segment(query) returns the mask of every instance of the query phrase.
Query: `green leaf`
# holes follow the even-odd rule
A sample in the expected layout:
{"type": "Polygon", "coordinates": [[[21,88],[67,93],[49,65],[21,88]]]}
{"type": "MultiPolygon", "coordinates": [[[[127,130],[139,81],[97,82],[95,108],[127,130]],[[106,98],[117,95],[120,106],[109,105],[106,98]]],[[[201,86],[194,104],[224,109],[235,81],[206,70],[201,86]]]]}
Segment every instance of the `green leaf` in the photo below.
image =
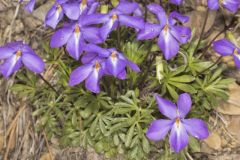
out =
{"type": "Polygon", "coordinates": [[[127,147],[129,147],[132,141],[132,140],[134,133],[135,125],[132,125],[128,131],[125,143],[126,148],[127,147]]]}
{"type": "Polygon", "coordinates": [[[190,75],[181,75],[183,76],[172,77],[168,80],[171,80],[172,81],[186,83],[191,82],[195,80],[195,77],[194,77],[190,75]]]}
{"type": "Polygon", "coordinates": [[[194,94],[192,93],[197,93],[197,90],[190,85],[189,84],[185,84],[176,82],[169,81],[169,83],[173,85],[183,91],[189,93],[194,94]]]}
{"type": "Polygon", "coordinates": [[[168,84],[166,84],[166,86],[170,94],[174,99],[175,100],[179,99],[178,98],[178,94],[172,86],[168,84]]]}
{"type": "Polygon", "coordinates": [[[190,150],[191,148],[192,152],[200,152],[200,145],[198,141],[199,140],[194,139],[196,138],[190,137],[189,142],[190,150]]]}
{"type": "Polygon", "coordinates": [[[150,146],[149,142],[145,136],[143,136],[142,140],[142,144],[143,150],[145,153],[149,153],[150,151],[150,146]]]}

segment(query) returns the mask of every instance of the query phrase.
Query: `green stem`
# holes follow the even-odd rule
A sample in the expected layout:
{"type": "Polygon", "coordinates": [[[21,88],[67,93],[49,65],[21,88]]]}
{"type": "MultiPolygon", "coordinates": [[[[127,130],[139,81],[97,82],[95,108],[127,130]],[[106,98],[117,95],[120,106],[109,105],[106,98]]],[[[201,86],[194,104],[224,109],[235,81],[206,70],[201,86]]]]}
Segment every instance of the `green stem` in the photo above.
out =
{"type": "Polygon", "coordinates": [[[49,86],[49,88],[53,90],[56,94],[57,95],[59,96],[59,94],[57,90],[44,78],[41,74],[38,74],[39,76],[44,82],[45,83],[49,86]]]}
{"type": "Polygon", "coordinates": [[[205,17],[203,26],[201,32],[197,45],[193,53],[193,56],[197,51],[203,37],[207,22],[209,13],[209,9],[208,8],[205,16],[205,17]]]}
{"type": "Polygon", "coordinates": [[[223,57],[221,55],[213,64],[199,73],[198,73],[197,77],[198,76],[203,73],[209,70],[216,65],[221,61],[223,57]]]}

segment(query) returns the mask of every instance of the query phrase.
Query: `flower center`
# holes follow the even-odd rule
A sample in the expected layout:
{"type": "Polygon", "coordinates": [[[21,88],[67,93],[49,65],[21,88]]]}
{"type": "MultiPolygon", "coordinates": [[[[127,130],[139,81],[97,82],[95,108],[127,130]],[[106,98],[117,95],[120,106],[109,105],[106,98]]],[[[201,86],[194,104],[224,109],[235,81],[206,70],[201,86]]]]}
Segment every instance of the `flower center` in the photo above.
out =
{"type": "Polygon", "coordinates": [[[234,55],[238,56],[239,55],[238,50],[237,48],[236,48],[233,53],[234,55]]]}
{"type": "Polygon", "coordinates": [[[59,3],[57,6],[57,10],[59,14],[60,13],[62,12],[62,7],[59,3]]]}
{"type": "Polygon", "coordinates": [[[114,20],[114,21],[118,19],[118,15],[117,14],[113,14],[112,16],[112,20],[114,20]]]}
{"type": "Polygon", "coordinates": [[[16,56],[17,58],[21,56],[22,54],[21,50],[19,50],[16,52],[16,56]]]}
{"type": "Polygon", "coordinates": [[[116,59],[117,57],[117,53],[114,51],[113,53],[112,51],[111,58],[116,59]]]}
{"type": "Polygon", "coordinates": [[[87,4],[87,0],[82,0],[81,4],[84,6],[87,4]]]}
{"type": "Polygon", "coordinates": [[[176,118],[175,122],[176,122],[178,128],[179,128],[180,122],[180,118],[176,118]]]}
{"type": "Polygon", "coordinates": [[[223,4],[224,0],[219,0],[219,4],[223,4]]]}
{"type": "Polygon", "coordinates": [[[79,26],[77,24],[75,27],[75,33],[80,33],[80,31],[81,31],[79,26]]]}
{"type": "Polygon", "coordinates": [[[167,33],[169,28],[169,26],[170,25],[166,24],[163,29],[164,32],[167,33]]]}
{"type": "Polygon", "coordinates": [[[95,68],[98,72],[101,67],[101,65],[97,60],[95,63],[95,68]]]}

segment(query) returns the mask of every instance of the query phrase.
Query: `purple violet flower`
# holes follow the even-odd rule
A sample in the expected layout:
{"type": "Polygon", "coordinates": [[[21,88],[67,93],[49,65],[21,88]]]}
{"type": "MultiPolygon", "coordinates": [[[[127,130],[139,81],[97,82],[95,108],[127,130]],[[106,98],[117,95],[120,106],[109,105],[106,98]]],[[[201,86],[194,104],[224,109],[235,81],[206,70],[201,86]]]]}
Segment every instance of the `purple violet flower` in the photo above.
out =
{"type": "Polygon", "coordinates": [[[180,95],[178,99],[177,106],[173,103],[172,102],[162,98],[159,95],[155,94],[155,96],[158,106],[159,110],[162,114],[170,119],[170,120],[161,119],[153,121],[148,130],[146,134],[149,139],[155,141],[163,140],[168,133],[171,128],[169,139],[170,146],[175,152],[179,152],[187,146],[188,142],[189,134],[196,138],[201,140],[207,138],[209,134],[207,125],[201,120],[195,118],[185,119],[186,115],[187,115],[191,108],[192,103],[191,98],[188,93],[185,93],[180,95]]]}
{"type": "Polygon", "coordinates": [[[240,4],[240,1],[238,0],[208,0],[208,7],[213,10],[217,10],[221,7],[223,7],[227,9],[229,11],[233,13],[236,13],[239,8],[240,4]]]}
{"type": "Polygon", "coordinates": [[[3,64],[1,64],[0,69],[4,77],[9,77],[10,75],[18,70],[24,65],[30,70],[36,73],[40,73],[44,71],[45,65],[45,64],[41,58],[27,45],[20,41],[19,42],[15,42],[9,43],[4,46],[0,47],[0,60],[4,60],[3,64]]]}
{"type": "Polygon", "coordinates": [[[64,11],[68,18],[72,19],[73,20],[77,20],[80,16],[81,15],[86,15],[84,14],[88,15],[93,14],[96,10],[99,4],[99,2],[94,2],[97,0],[78,0],[78,1],[67,3],[66,2],[63,6],[64,11]]]}
{"type": "Polygon", "coordinates": [[[93,15],[86,15],[80,16],[79,21],[76,23],[66,25],[58,30],[52,35],[50,45],[53,48],[57,48],[67,44],[66,48],[69,53],[74,59],[79,60],[80,57],[83,51],[84,46],[86,42],[84,41],[95,44],[102,43],[102,39],[100,37],[99,33],[99,29],[95,27],[88,26],[94,23],[97,23],[97,19],[96,21],[94,21],[98,16],[99,15],[95,15],[91,14],[93,15]]]}
{"type": "Polygon", "coordinates": [[[170,2],[176,5],[180,5],[181,4],[183,0],[170,0],[170,2]]]}
{"type": "Polygon", "coordinates": [[[71,73],[69,81],[69,85],[72,86],[76,85],[84,81],[85,79],[85,87],[92,92],[97,93],[101,92],[100,91],[100,85],[99,87],[100,80],[102,77],[104,73],[104,63],[103,59],[99,58],[96,58],[87,64],[85,64],[81,66],[76,69],[71,73]]]}
{"type": "Polygon", "coordinates": [[[233,56],[235,63],[236,66],[239,70],[240,68],[240,48],[236,47],[233,43],[225,39],[220,39],[222,40],[215,41],[213,44],[213,49],[219,54],[223,56],[233,56]]]}
{"type": "Polygon", "coordinates": [[[127,66],[131,68],[132,70],[136,72],[140,72],[140,70],[138,66],[134,63],[126,58],[123,54],[119,52],[114,48],[108,49],[104,49],[95,45],[91,44],[89,44],[85,47],[85,51],[89,53],[88,54],[84,56],[83,55],[82,62],[85,63],[90,61],[95,58],[93,57],[99,56],[105,58],[105,74],[110,75],[111,75],[120,79],[126,79],[126,68],[127,66]]]}
{"type": "Polygon", "coordinates": [[[143,28],[144,24],[144,20],[138,16],[141,16],[141,10],[140,12],[138,3],[134,2],[128,2],[124,0],[121,0],[118,5],[117,7],[112,10],[107,14],[106,14],[98,20],[103,22],[101,23],[104,23],[100,30],[100,34],[103,40],[106,40],[111,31],[112,31],[118,27],[119,25],[124,26],[126,26],[134,28],[138,30],[143,28]],[[131,14],[135,14],[137,16],[128,16],[131,14]]]}
{"type": "Polygon", "coordinates": [[[139,40],[143,40],[152,39],[158,36],[159,36],[158,40],[158,44],[159,48],[163,51],[164,57],[168,60],[174,57],[178,53],[179,49],[179,43],[184,44],[188,42],[191,36],[191,29],[188,27],[182,26],[177,24],[179,20],[182,23],[186,23],[189,19],[189,17],[181,15],[181,14],[175,11],[171,12],[168,17],[162,7],[157,4],[151,4],[147,6],[150,11],[155,14],[156,14],[158,19],[160,23],[158,24],[146,23],[144,27],[138,34],[137,39],[139,40]]]}
{"type": "Polygon", "coordinates": [[[36,0],[31,0],[25,5],[24,10],[30,13],[32,13],[35,5],[36,4],[36,0]]]}

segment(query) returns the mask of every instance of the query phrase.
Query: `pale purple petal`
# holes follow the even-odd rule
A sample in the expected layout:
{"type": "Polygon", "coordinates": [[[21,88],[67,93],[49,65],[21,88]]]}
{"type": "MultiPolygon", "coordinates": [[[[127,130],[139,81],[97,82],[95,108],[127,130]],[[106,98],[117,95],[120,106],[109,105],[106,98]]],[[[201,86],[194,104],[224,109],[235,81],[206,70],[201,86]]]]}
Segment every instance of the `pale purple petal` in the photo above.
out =
{"type": "Polygon", "coordinates": [[[76,20],[78,19],[80,15],[79,8],[79,3],[64,3],[66,4],[62,4],[62,7],[66,16],[70,19],[72,20],[76,20]]]}
{"type": "Polygon", "coordinates": [[[164,99],[157,94],[155,94],[155,98],[157,102],[159,111],[165,116],[171,119],[175,119],[178,115],[177,114],[177,108],[175,104],[168,100],[164,99]]]}
{"type": "Polygon", "coordinates": [[[189,138],[186,130],[183,124],[181,123],[183,122],[176,123],[178,122],[175,122],[172,128],[169,139],[170,146],[174,151],[178,153],[188,145],[188,138],[189,138]]]}
{"type": "Polygon", "coordinates": [[[204,121],[200,120],[201,119],[192,118],[190,119],[185,119],[183,120],[183,124],[188,133],[194,137],[201,140],[207,138],[209,135],[208,128],[204,121]]]}
{"type": "Polygon", "coordinates": [[[179,45],[177,41],[172,35],[169,31],[170,30],[164,31],[166,30],[162,30],[162,31],[159,38],[158,43],[158,44],[160,48],[163,52],[164,56],[166,60],[170,60],[172,58],[176,56],[179,50],[179,45]]]}
{"type": "Polygon", "coordinates": [[[0,47],[0,60],[2,60],[8,58],[14,54],[15,50],[15,49],[9,47],[3,46],[4,47],[0,47]]]}
{"type": "Polygon", "coordinates": [[[99,28],[93,27],[85,27],[87,28],[82,28],[82,30],[83,38],[90,43],[96,44],[104,42],[103,41],[101,37],[100,38],[99,28]]]}
{"type": "Polygon", "coordinates": [[[211,10],[215,10],[219,9],[219,0],[208,0],[208,6],[211,10]]]}
{"type": "Polygon", "coordinates": [[[191,36],[191,29],[189,27],[181,26],[175,26],[171,28],[171,33],[180,43],[185,44],[190,40],[191,36]],[[178,33],[178,36],[174,36],[177,34],[173,33],[176,32],[178,33]]]}
{"type": "Polygon", "coordinates": [[[100,69],[98,70],[94,68],[93,71],[88,77],[85,82],[85,85],[87,89],[94,93],[99,93],[100,91],[100,89],[99,82],[103,74],[103,73],[102,69],[100,69]]]}
{"type": "Polygon", "coordinates": [[[140,72],[140,69],[137,64],[136,64],[129,60],[127,60],[127,64],[132,70],[136,72],[140,72]]]}
{"type": "Polygon", "coordinates": [[[127,79],[126,78],[126,74],[127,75],[125,68],[121,73],[117,75],[117,78],[123,80],[127,79]]]}
{"type": "Polygon", "coordinates": [[[81,32],[77,33],[78,32],[73,32],[67,43],[67,44],[66,48],[69,53],[75,60],[79,60],[80,57],[83,52],[83,50],[85,43],[83,39],[82,34],[81,32]]]}
{"type": "Polygon", "coordinates": [[[236,13],[237,12],[239,8],[240,2],[239,0],[224,0],[222,4],[226,9],[233,13],[236,13]]]}
{"type": "Polygon", "coordinates": [[[234,55],[234,59],[236,67],[239,69],[240,69],[240,54],[236,55],[234,55]]]}
{"type": "Polygon", "coordinates": [[[215,51],[216,52],[223,56],[227,56],[233,54],[233,53],[235,49],[236,48],[234,44],[229,41],[225,39],[220,39],[222,40],[215,41],[213,44],[213,48],[215,51]]]}
{"type": "Polygon", "coordinates": [[[106,49],[100,47],[94,44],[88,44],[84,47],[84,51],[88,52],[92,52],[96,53],[101,57],[107,57],[112,53],[110,52],[106,49]]]}
{"type": "Polygon", "coordinates": [[[173,125],[174,121],[170,120],[156,120],[154,121],[153,121],[148,129],[147,133],[146,134],[146,135],[150,140],[155,141],[163,140],[166,136],[173,125]]]}
{"type": "Polygon", "coordinates": [[[183,0],[170,0],[170,2],[176,5],[180,5],[181,4],[183,0]]]}
{"type": "Polygon", "coordinates": [[[39,56],[35,54],[23,53],[22,57],[22,61],[25,66],[30,70],[33,72],[37,73],[41,73],[43,72],[45,67],[45,63],[43,61],[39,56]]]}
{"type": "Polygon", "coordinates": [[[119,19],[120,25],[122,25],[137,29],[143,29],[144,25],[145,24],[143,19],[139,17],[135,17],[124,15],[119,15],[119,19]]]}
{"type": "Polygon", "coordinates": [[[90,15],[94,13],[99,5],[99,2],[93,2],[95,3],[91,4],[87,12],[87,15],[90,15]]]}
{"type": "Polygon", "coordinates": [[[185,23],[189,21],[189,17],[187,16],[185,16],[175,11],[174,11],[170,13],[169,16],[169,22],[171,25],[175,25],[177,21],[180,21],[181,23],[185,23]]]}
{"type": "Polygon", "coordinates": [[[25,5],[24,10],[30,13],[33,11],[36,1],[37,0],[31,0],[25,5]]]}
{"type": "Polygon", "coordinates": [[[92,14],[88,15],[85,15],[80,18],[79,23],[83,25],[84,26],[90,25],[103,23],[107,22],[110,18],[111,17],[107,14],[92,14]]]}
{"type": "Polygon", "coordinates": [[[111,19],[109,19],[100,29],[100,35],[103,40],[106,40],[108,36],[112,30],[116,29],[116,28],[118,25],[118,20],[113,21],[115,20],[111,19]]]}
{"type": "Polygon", "coordinates": [[[140,31],[137,36],[137,39],[140,40],[147,40],[152,39],[156,37],[160,34],[161,30],[162,29],[160,25],[158,24],[145,23],[144,28],[141,30],[140,31]]]}
{"type": "Polygon", "coordinates": [[[160,22],[161,26],[165,26],[167,23],[168,19],[166,14],[163,8],[159,5],[155,3],[153,3],[147,6],[147,8],[153,13],[157,15],[158,19],[160,22]]]}
{"type": "Polygon", "coordinates": [[[15,54],[13,55],[6,60],[0,67],[2,73],[4,77],[8,78],[8,77],[16,71],[20,69],[22,65],[21,61],[21,57],[17,57],[15,54]]]}
{"type": "Polygon", "coordinates": [[[84,65],[79,67],[73,71],[72,72],[70,76],[69,82],[69,86],[73,86],[78,84],[82,82],[90,75],[93,70],[93,68],[92,64],[87,64],[89,65],[84,65]]]}
{"type": "Polygon", "coordinates": [[[65,44],[66,44],[73,32],[73,31],[72,27],[65,27],[63,28],[62,28],[58,30],[52,35],[50,43],[51,48],[58,48],[64,45],[65,44]]]}
{"type": "Polygon", "coordinates": [[[118,57],[109,56],[109,57],[106,62],[106,68],[110,74],[111,74],[116,77],[119,76],[117,75],[124,71],[127,64],[127,62],[123,60],[118,58],[118,57]]]}
{"type": "Polygon", "coordinates": [[[185,117],[191,109],[192,103],[190,95],[186,93],[182,93],[184,94],[179,95],[177,104],[178,108],[178,112],[179,112],[181,118],[185,118],[185,117]]]}
{"type": "Polygon", "coordinates": [[[124,1],[125,2],[120,2],[118,6],[117,5],[116,10],[120,11],[122,13],[126,14],[130,14],[134,12],[139,6],[138,3],[134,2],[130,2],[124,1]]]}
{"type": "Polygon", "coordinates": [[[88,52],[86,55],[82,56],[81,61],[83,64],[86,64],[91,62],[92,61],[98,56],[97,53],[93,52],[88,52]]]}
{"type": "Polygon", "coordinates": [[[57,25],[63,17],[63,10],[61,6],[60,5],[56,6],[58,5],[54,5],[49,11],[46,16],[45,20],[45,24],[53,28],[54,29],[55,29],[57,25]]]}

